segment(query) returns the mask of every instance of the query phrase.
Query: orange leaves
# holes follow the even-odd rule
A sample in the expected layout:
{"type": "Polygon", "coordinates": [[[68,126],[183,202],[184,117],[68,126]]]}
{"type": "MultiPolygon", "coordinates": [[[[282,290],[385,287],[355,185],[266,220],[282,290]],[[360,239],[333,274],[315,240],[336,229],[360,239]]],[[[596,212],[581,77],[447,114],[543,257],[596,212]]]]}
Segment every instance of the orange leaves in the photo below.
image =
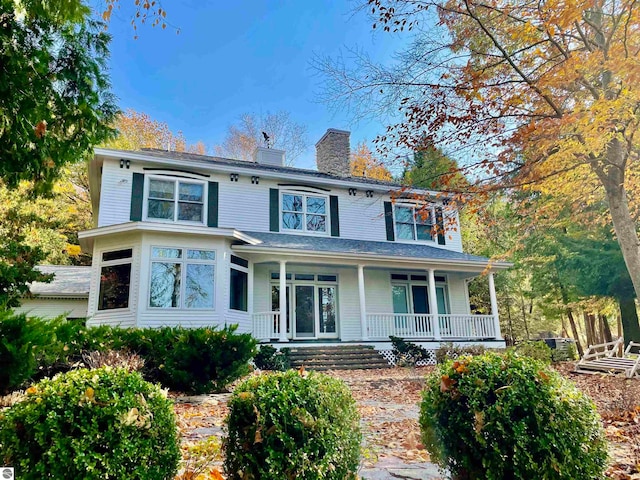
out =
{"type": "Polygon", "coordinates": [[[47,122],[44,120],[40,120],[36,125],[34,129],[34,132],[37,138],[42,138],[45,134],[47,130],[47,122]]]}
{"type": "Polygon", "coordinates": [[[456,380],[452,379],[447,375],[446,374],[441,376],[440,391],[444,393],[450,391],[455,383],[456,383],[456,380]]]}

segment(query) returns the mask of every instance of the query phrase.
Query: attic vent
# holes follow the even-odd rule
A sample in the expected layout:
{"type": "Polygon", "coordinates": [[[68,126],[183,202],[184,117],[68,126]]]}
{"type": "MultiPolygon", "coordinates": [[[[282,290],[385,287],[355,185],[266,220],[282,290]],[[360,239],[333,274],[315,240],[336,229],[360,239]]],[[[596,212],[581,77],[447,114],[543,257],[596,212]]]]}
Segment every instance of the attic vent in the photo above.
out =
{"type": "Polygon", "coordinates": [[[269,148],[261,147],[257,147],[255,151],[253,156],[254,162],[261,164],[267,165],[278,166],[284,166],[285,162],[285,151],[269,148]]]}

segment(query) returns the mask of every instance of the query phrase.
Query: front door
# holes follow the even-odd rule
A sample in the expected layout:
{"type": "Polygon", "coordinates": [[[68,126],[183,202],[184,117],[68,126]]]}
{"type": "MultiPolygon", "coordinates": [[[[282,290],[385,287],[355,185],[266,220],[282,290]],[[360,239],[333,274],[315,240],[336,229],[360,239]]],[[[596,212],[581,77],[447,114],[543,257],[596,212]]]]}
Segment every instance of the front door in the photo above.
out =
{"type": "Polygon", "coordinates": [[[294,338],[316,338],[315,319],[315,298],[313,285],[295,285],[294,315],[295,319],[295,333],[294,338]]]}

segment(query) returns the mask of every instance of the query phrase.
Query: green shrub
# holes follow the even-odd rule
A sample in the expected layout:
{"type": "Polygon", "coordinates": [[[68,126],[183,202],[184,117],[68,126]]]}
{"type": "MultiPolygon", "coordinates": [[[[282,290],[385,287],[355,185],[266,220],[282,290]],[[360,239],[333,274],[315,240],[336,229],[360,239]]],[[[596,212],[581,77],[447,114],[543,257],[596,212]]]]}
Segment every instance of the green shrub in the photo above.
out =
{"type": "Polygon", "coordinates": [[[173,479],[180,455],[174,414],[171,403],[160,388],[147,382],[137,373],[130,373],[122,369],[103,368],[96,370],[75,370],[35,384],[26,390],[27,398],[0,414],[0,450],[4,464],[15,466],[22,479],[62,478],[101,479],[108,478],[153,480],[158,479],[173,479]]]}
{"type": "Polygon", "coordinates": [[[262,370],[279,371],[287,371],[290,367],[290,349],[286,348],[283,348],[279,350],[270,345],[261,345],[257,353],[254,358],[254,362],[256,367],[262,370]]]}
{"type": "Polygon", "coordinates": [[[218,330],[213,327],[191,329],[178,327],[166,327],[155,329],[133,329],[122,333],[121,342],[144,359],[145,365],[142,371],[147,379],[160,382],[164,386],[173,390],[197,394],[223,390],[231,382],[248,373],[248,363],[256,351],[256,340],[248,334],[236,334],[237,325],[233,325],[218,330]]]}
{"type": "Polygon", "coordinates": [[[265,374],[251,378],[236,388],[229,402],[229,414],[227,418],[228,436],[223,445],[226,453],[225,466],[229,480],[236,480],[252,478],[264,480],[300,479],[311,480],[334,480],[355,479],[359,461],[361,436],[359,428],[359,418],[354,400],[348,388],[342,381],[320,374],[291,371],[281,373],[265,374]]]}
{"type": "Polygon", "coordinates": [[[43,356],[43,346],[51,344],[54,338],[53,333],[45,321],[35,318],[27,318],[25,314],[14,315],[8,311],[0,311],[0,393],[6,393],[23,385],[37,373],[42,362],[43,356]]]}
{"type": "Polygon", "coordinates": [[[465,346],[455,345],[450,342],[442,344],[436,351],[435,355],[437,364],[441,364],[448,360],[458,358],[466,355],[475,356],[484,354],[487,350],[482,344],[465,346]]]}
{"type": "Polygon", "coordinates": [[[552,349],[543,341],[523,341],[512,347],[515,352],[520,355],[529,357],[542,362],[548,365],[552,360],[552,349]]]}
{"type": "Polygon", "coordinates": [[[457,361],[447,361],[428,377],[421,404],[420,423],[423,441],[433,461],[449,471],[454,479],[477,480],[528,480],[533,479],[564,480],[593,480],[602,478],[606,463],[607,451],[600,419],[592,402],[572,384],[540,362],[508,352],[505,356],[491,353],[476,357],[462,357],[457,361]]]}
{"type": "Polygon", "coordinates": [[[87,328],[82,323],[63,320],[43,320],[5,313],[0,315],[0,392],[6,392],[19,387],[29,380],[36,380],[73,369],[85,366],[84,357],[93,352],[122,351],[137,354],[144,360],[143,374],[148,380],[157,381],[171,389],[191,393],[203,393],[222,390],[225,386],[248,372],[248,363],[255,353],[256,341],[248,334],[235,334],[236,326],[225,327],[219,330],[214,327],[193,329],[165,327],[156,329],[123,329],[104,326],[87,328]]]}
{"type": "Polygon", "coordinates": [[[426,349],[414,343],[407,342],[401,338],[393,336],[390,336],[393,354],[394,354],[397,366],[414,366],[421,360],[429,361],[430,357],[426,349]]]}

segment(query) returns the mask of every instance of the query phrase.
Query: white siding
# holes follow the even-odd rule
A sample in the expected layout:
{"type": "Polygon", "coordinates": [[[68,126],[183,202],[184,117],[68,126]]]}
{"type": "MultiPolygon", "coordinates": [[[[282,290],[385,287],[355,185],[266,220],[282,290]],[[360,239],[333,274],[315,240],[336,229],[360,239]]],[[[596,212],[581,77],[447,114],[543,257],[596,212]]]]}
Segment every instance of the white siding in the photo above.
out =
{"type": "Polygon", "coordinates": [[[14,309],[14,313],[25,313],[31,317],[37,317],[49,319],[61,316],[68,318],[87,318],[88,299],[82,299],[45,298],[34,298],[32,299],[24,299],[21,306],[14,309]]]}
{"type": "Polygon", "coordinates": [[[365,289],[366,311],[368,314],[379,313],[393,313],[393,304],[391,290],[390,272],[388,270],[376,269],[370,269],[364,268],[365,278],[365,289]]]}
{"type": "Polygon", "coordinates": [[[466,289],[465,277],[460,274],[448,274],[448,287],[449,291],[451,314],[470,314],[470,311],[466,289]]]}
{"type": "Polygon", "coordinates": [[[240,176],[238,182],[231,182],[228,175],[224,176],[217,176],[213,181],[219,181],[219,211],[218,226],[225,228],[234,228],[241,231],[251,231],[268,232],[270,219],[270,203],[269,188],[277,188],[277,182],[261,178],[258,185],[251,183],[251,178],[247,176],[240,176]]]}
{"type": "Polygon", "coordinates": [[[343,238],[374,241],[386,241],[386,227],[384,213],[384,201],[390,200],[377,195],[371,198],[367,198],[363,189],[358,191],[357,196],[349,196],[347,189],[331,192],[338,195],[340,230],[340,236],[343,238]]]}
{"type": "Polygon", "coordinates": [[[98,227],[124,223],[130,221],[130,212],[133,172],[136,168],[132,165],[130,169],[120,168],[118,160],[104,160],[102,173],[101,194],[98,223],[98,227]]]}

